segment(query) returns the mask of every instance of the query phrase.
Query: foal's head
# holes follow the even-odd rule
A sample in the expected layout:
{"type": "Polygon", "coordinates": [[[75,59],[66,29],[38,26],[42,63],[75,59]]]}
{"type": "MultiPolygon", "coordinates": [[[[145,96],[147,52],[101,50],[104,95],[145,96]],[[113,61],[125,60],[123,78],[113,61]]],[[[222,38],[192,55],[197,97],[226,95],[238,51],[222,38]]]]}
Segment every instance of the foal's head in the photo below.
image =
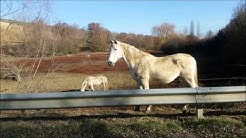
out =
{"type": "Polygon", "coordinates": [[[108,65],[110,66],[114,66],[117,61],[123,57],[123,53],[122,49],[120,45],[120,42],[119,42],[115,40],[110,40],[111,44],[110,49],[110,53],[108,61],[108,65]]]}

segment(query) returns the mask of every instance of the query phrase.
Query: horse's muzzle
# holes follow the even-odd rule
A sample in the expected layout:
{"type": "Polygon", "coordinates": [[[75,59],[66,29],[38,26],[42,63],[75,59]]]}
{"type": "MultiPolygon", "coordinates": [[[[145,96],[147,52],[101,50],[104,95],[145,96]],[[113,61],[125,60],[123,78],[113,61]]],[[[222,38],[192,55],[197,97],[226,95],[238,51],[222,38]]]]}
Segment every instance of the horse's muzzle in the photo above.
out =
{"type": "Polygon", "coordinates": [[[114,63],[110,61],[108,61],[108,65],[110,66],[114,66],[114,63]]]}

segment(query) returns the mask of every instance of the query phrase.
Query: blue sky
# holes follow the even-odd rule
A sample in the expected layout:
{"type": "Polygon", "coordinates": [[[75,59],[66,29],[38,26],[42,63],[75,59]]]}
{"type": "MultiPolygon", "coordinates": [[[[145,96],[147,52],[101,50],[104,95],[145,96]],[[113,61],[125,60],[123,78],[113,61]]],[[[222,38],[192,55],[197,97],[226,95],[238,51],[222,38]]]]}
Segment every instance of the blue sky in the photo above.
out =
{"type": "Polygon", "coordinates": [[[81,0],[83,1],[75,0],[51,0],[50,2],[52,10],[51,17],[52,21],[55,22],[59,21],[77,25],[81,28],[86,27],[89,23],[94,22],[101,23],[103,27],[107,28],[112,32],[121,32],[141,34],[151,34],[151,30],[153,26],[166,22],[174,24],[176,27],[176,31],[183,32],[185,27],[190,28],[190,23],[192,19],[196,25],[198,21],[200,25],[200,32],[204,34],[210,29],[215,32],[224,27],[228,24],[231,18],[233,13],[239,2],[238,0],[221,0],[217,1],[209,0],[200,0],[196,1],[194,0],[184,1],[186,0],[180,1],[176,0],[170,1],[165,0],[153,1],[148,0],[140,1],[142,0],[129,1],[123,0],[119,1],[115,0],[101,0],[103,1],[97,0],[91,1],[81,0]]]}
{"type": "Polygon", "coordinates": [[[51,3],[53,10],[53,16],[58,20],[72,24],[76,24],[80,27],[87,27],[88,23],[94,22],[101,23],[103,27],[108,29],[113,32],[121,32],[141,34],[151,34],[151,30],[154,25],[160,24],[164,22],[173,23],[176,27],[176,31],[183,32],[185,25],[189,30],[191,21],[192,19],[196,25],[198,21],[200,25],[200,33],[206,33],[209,29],[215,32],[224,27],[228,24],[231,18],[233,13],[239,2],[235,0],[233,1],[211,1],[176,1],[178,0],[170,1],[146,1],[148,0],[143,1],[139,0],[135,1],[118,1],[114,0],[106,1],[107,0],[99,1],[83,1],[73,0],[67,1],[61,0],[63,1],[52,1],[51,3]]]}

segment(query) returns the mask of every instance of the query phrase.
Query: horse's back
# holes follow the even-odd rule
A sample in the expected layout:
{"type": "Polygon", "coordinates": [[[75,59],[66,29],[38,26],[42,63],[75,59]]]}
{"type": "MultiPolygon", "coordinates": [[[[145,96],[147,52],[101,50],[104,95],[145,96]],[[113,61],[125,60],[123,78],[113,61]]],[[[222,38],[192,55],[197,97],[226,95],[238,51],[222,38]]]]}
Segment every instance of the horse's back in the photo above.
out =
{"type": "Polygon", "coordinates": [[[158,68],[162,67],[166,69],[170,68],[171,69],[175,69],[175,67],[186,66],[188,63],[188,65],[193,64],[197,63],[196,62],[195,60],[191,55],[182,53],[177,53],[179,54],[175,54],[162,57],[154,57],[156,58],[151,60],[151,61],[153,65],[156,69],[156,67],[158,68]]]}
{"type": "Polygon", "coordinates": [[[100,77],[102,82],[103,82],[107,83],[108,81],[107,77],[102,75],[100,77]]]}
{"type": "Polygon", "coordinates": [[[197,65],[196,62],[195,58],[189,54],[182,53],[178,53],[178,54],[171,55],[173,58],[173,62],[174,62],[178,65],[180,69],[183,69],[191,67],[192,68],[196,68],[197,65]]]}
{"type": "Polygon", "coordinates": [[[191,59],[194,59],[194,57],[189,54],[183,53],[176,53],[178,54],[169,55],[172,56],[177,59],[189,59],[187,60],[191,59]]]}
{"type": "Polygon", "coordinates": [[[161,80],[165,83],[168,83],[172,81],[184,72],[189,72],[195,68],[196,68],[196,62],[194,58],[190,55],[189,54],[177,53],[179,54],[175,54],[162,57],[155,57],[155,60],[152,61],[151,71],[150,74],[151,78],[157,78],[161,80]]]}

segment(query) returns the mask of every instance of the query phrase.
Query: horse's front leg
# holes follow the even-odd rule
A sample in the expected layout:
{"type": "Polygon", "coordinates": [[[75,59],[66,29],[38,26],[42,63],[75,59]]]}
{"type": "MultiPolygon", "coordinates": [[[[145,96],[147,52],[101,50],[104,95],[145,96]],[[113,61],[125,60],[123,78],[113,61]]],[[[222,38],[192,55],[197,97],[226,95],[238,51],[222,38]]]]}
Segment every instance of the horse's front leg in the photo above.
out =
{"type": "Polygon", "coordinates": [[[138,84],[139,89],[149,89],[149,80],[142,80],[144,79],[137,81],[137,86],[138,84]]]}
{"type": "MultiPolygon", "coordinates": [[[[145,79],[142,79],[141,81],[141,85],[143,88],[144,89],[149,89],[149,78],[145,79]]],[[[147,110],[146,108],[146,113],[150,112],[152,107],[152,105],[148,105],[147,110]]]]}
{"type": "MultiPolygon", "coordinates": [[[[143,87],[141,85],[140,81],[136,79],[134,80],[137,82],[137,86],[139,89],[143,89],[143,87]]],[[[140,107],[141,106],[138,105],[134,106],[134,111],[140,111],[140,107]]]]}
{"type": "Polygon", "coordinates": [[[145,89],[149,89],[149,80],[147,79],[143,79],[145,80],[141,80],[141,84],[144,90],[145,89]]]}
{"type": "Polygon", "coordinates": [[[139,89],[143,89],[143,88],[140,82],[137,82],[137,86],[139,89]]]}

